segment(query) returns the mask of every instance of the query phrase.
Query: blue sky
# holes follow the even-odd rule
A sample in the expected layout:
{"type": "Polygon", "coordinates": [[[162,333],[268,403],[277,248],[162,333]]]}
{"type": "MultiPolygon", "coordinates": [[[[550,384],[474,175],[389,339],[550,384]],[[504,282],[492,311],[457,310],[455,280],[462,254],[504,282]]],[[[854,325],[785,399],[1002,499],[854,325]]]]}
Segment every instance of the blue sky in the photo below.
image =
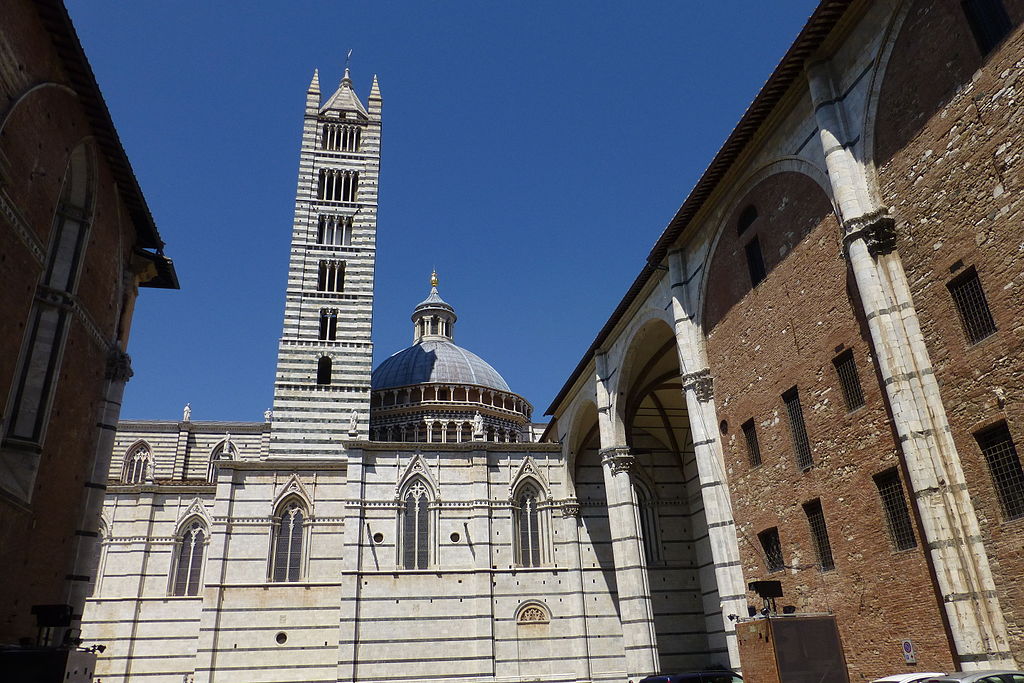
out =
{"type": "Polygon", "coordinates": [[[437,266],[442,294],[460,314],[456,342],[488,360],[542,414],[642,266],[652,245],[817,4],[811,0],[689,2],[325,2],[173,3],[139,0],[128,3],[67,0],[67,5],[182,284],[181,291],[143,290],[137,304],[130,347],[135,375],[128,386],[121,418],[177,419],[188,400],[193,419],[258,420],[271,404],[277,340],[280,336],[304,93],[315,66],[325,92],[337,86],[350,48],[353,81],[364,102],[374,73],[381,81],[384,115],[374,326],[375,364],[411,343],[410,312],[429,290],[430,269],[437,266]]]}

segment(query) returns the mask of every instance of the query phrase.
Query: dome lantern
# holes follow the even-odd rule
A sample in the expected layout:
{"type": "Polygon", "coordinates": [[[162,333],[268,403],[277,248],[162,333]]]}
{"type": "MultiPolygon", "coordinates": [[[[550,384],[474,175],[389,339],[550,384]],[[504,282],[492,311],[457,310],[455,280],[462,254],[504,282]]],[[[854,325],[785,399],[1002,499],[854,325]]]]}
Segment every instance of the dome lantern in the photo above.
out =
{"type": "Polygon", "coordinates": [[[453,330],[457,317],[452,306],[443,300],[440,296],[437,289],[438,280],[436,270],[431,274],[431,289],[427,298],[415,307],[412,317],[414,325],[414,345],[426,341],[453,340],[453,330]]]}

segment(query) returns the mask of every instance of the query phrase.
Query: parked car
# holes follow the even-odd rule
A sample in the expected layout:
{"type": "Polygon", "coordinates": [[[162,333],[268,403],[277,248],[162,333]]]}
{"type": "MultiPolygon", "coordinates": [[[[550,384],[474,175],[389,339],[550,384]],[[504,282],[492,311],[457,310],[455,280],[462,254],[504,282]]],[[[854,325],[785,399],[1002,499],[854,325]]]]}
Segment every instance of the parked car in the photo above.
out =
{"type": "Polygon", "coordinates": [[[937,672],[909,672],[911,673],[896,674],[877,679],[870,683],[922,683],[931,679],[945,676],[945,673],[937,672]]]}
{"type": "MultiPolygon", "coordinates": [[[[742,683],[742,677],[734,672],[726,670],[718,670],[716,671],[704,671],[675,674],[665,674],[650,676],[643,679],[638,683],[742,683]]],[[[1016,680],[1011,683],[1018,683],[1016,680]]]]}
{"type": "Polygon", "coordinates": [[[994,670],[978,670],[967,672],[956,672],[930,679],[930,683],[1024,683],[1024,671],[994,670]]]}

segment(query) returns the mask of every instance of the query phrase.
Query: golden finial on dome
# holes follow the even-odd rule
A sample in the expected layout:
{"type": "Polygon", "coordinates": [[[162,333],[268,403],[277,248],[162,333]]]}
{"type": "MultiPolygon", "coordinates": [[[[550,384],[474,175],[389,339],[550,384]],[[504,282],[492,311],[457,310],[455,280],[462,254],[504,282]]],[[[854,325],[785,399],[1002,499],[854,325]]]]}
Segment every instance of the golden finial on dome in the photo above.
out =
{"type": "Polygon", "coordinates": [[[435,288],[438,284],[438,280],[436,271],[435,269],[432,273],[431,278],[431,286],[435,288]]]}

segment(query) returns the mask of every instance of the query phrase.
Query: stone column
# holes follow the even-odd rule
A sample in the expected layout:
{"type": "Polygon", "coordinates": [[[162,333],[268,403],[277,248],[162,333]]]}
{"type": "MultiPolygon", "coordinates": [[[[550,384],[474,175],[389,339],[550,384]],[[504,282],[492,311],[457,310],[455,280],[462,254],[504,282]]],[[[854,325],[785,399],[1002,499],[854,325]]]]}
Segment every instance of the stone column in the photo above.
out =
{"type": "Polygon", "coordinates": [[[963,669],[1016,668],[1008,647],[1008,637],[978,523],[920,326],[900,259],[894,251],[896,241],[895,222],[886,208],[872,202],[863,166],[854,155],[850,136],[843,126],[844,114],[826,62],[817,62],[807,66],[808,81],[830,180],[842,219],[846,259],[855,279],[872,339],[872,344],[908,471],[938,589],[949,622],[956,654],[963,669]]]}
{"type": "Polygon", "coordinates": [[[635,680],[660,671],[650,592],[640,531],[637,505],[632,480],[632,470],[634,459],[624,441],[622,426],[614,421],[613,394],[606,385],[608,375],[605,355],[598,353],[595,357],[598,372],[597,385],[598,418],[601,443],[601,457],[616,578],[620,620],[622,626],[627,678],[635,680]]]}
{"type": "Polygon", "coordinates": [[[125,386],[132,374],[130,357],[115,344],[109,352],[105,374],[106,390],[98,422],[99,434],[96,445],[91,471],[83,486],[80,518],[75,532],[71,571],[65,579],[67,602],[72,608],[71,629],[80,629],[83,609],[98,567],[99,543],[98,533],[100,517],[111,463],[115,435],[125,386]]]}
{"type": "MultiPolygon", "coordinates": [[[[746,591],[722,448],[715,426],[718,422],[713,396],[713,380],[708,366],[705,341],[702,331],[695,319],[693,300],[684,283],[688,280],[682,252],[674,251],[669,254],[670,289],[678,356],[683,387],[709,538],[719,605],[711,613],[720,612],[714,619],[708,619],[707,627],[710,633],[723,632],[724,642],[715,642],[714,635],[709,638],[710,649],[727,648],[731,667],[740,668],[739,652],[734,623],[728,615],[746,616],[747,610],[746,591]]],[[[701,586],[705,594],[711,587],[701,586]]],[[[705,605],[705,613],[713,605],[705,605]]]]}

